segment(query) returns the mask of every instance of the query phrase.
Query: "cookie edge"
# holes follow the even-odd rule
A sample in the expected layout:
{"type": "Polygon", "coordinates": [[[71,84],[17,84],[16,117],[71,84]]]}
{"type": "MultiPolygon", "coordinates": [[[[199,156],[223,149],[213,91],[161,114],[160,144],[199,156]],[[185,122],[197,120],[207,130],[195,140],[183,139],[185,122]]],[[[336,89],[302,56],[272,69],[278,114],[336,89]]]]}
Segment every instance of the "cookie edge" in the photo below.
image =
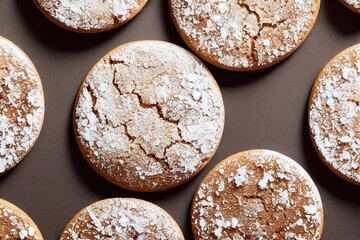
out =
{"type": "Polygon", "coordinates": [[[24,219],[29,225],[30,226],[34,228],[36,232],[35,236],[39,237],[39,240],[44,240],[44,239],[39,228],[38,227],[28,214],[26,213],[21,209],[12,203],[10,203],[10,202],[0,198],[0,205],[2,205],[7,208],[12,210],[17,213],[16,214],[24,219]]]}
{"type": "Polygon", "coordinates": [[[77,33],[83,33],[87,34],[98,33],[109,31],[120,27],[124,25],[137,16],[143,9],[147,4],[149,0],[141,0],[143,3],[141,7],[127,18],[127,20],[123,21],[125,22],[112,24],[107,27],[98,29],[91,28],[93,29],[87,29],[75,28],[68,26],[55,18],[48,12],[40,6],[38,0],[32,0],[35,5],[44,16],[53,23],[62,28],[69,31],[77,33]]]}
{"type": "Polygon", "coordinates": [[[181,229],[173,217],[165,210],[159,206],[151,202],[145,200],[134,198],[126,198],[118,197],[116,198],[108,198],[101,200],[95,202],[83,208],[75,214],[67,224],[60,234],[59,236],[59,240],[65,239],[66,238],[62,238],[65,231],[71,227],[71,223],[75,222],[83,212],[85,212],[87,208],[95,205],[100,203],[104,203],[110,200],[124,200],[133,201],[138,203],[142,203],[149,204],[152,208],[156,209],[162,214],[169,220],[171,221],[171,225],[180,233],[182,238],[178,239],[179,240],[185,240],[183,233],[181,229]]]}
{"type": "Polygon", "coordinates": [[[33,144],[32,145],[23,155],[17,163],[11,167],[6,169],[3,173],[0,173],[0,177],[1,176],[5,174],[17,166],[23,160],[24,160],[31,150],[33,149],[37,142],[42,130],[44,122],[46,109],[45,106],[45,100],[44,91],[42,83],[42,80],[35,66],[31,60],[23,50],[14,43],[6,38],[0,35],[0,40],[4,40],[7,43],[12,47],[19,51],[26,60],[34,72],[39,81],[39,86],[41,90],[42,102],[42,106],[43,110],[42,117],[40,121],[39,131],[38,132],[33,144]]]}
{"type": "Polygon", "coordinates": [[[216,80],[204,63],[196,56],[194,54],[178,45],[169,42],[158,40],[141,40],[139,41],[134,41],[123,44],[113,49],[100,59],[90,70],[86,75],[83,80],[78,91],[73,109],[73,127],[76,140],[78,146],[83,156],[92,169],[105,179],[113,184],[118,186],[127,190],[138,192],[157,192],[164,191],[175,188],[189,181],[193,178],[197,176],[209,163],[212,160],[218,149],[222,139],[225,125],[225,109],[223,97],[219,86],[216,80]],[[190,177],[176,184],[169,186],[161,188],[153,188],[147,187],[143,189],[139,189],[131,187],[123,182],[116,181],[116,180],[110,177],[103,171],[98,170],[88,157],[88,153],[85,149],[80,142],[80,137],[77,130],[76,123],[76,110],[83,87],[85,84],[87,76],[92,73],[96,66],[104,60],[102,59],[109,57],[113,54],[121,50],[129,45],[139,43],[154,43],[152,42],[158,43],[167,44],[185,51],[193,57],[205,69],[212,79],[215,86],[219,94],[222,103],[221,122],[222,120],[221,133],[218,142],[212,154],[208,159],[204,165],[190,177]]]}
{"type": "Polygon", "coordinates": [[[216,67],[226,70],[237,72],[249,72],[264,69],[275,65],[281,62],[286,59],[291,55],[303,44],[310,34],[317,20],[319,13],[321,4],[321,0],[314,0],[317,2],[317,6],[316,10],[315,17],[311,23],[309,29],[302,39],[292,50],[276,60],[269,64],[258,66],[250,67],[244,68],[246,67],[234,67],[226,65],[212,59],[211,54],[203,53],[197,50],[195,46],[191,42],[190,40],[183,31],[181,31],[179,26],[176,20],[172,6],[172,0],[168,0],[168,4],[172,21],[183,42],[198,56],[205,61],[211,64],[216,67]]]}
{"type": "Polygon", "coordinates": [[[287,161],[291,165],[295,167],[299,172],[307,181],[313,189],[315,194],[319,201],[321,207],[320,209],[321,219],[319,237],[317,240],[320,240],[323,232],[324,224],[325,220],[324,213],[324,209],[320,193],[316,185],[309,174],[307,172],[301,165],[294,160],[287,156],[278,152],[272,150],[262,149],[255,149],[251,150],[247,150],[236,153],[228,157],[216,164],[214,168],[210,170],[200,183],[196,189],[192,200],[190,212],[190,220],[192,233],[195,240],[201,240],[196,233],[195,224],[193,220],[193,215],[196,196],[202,184],[212,178],[214,174],[223,164],[243,156],[244,154],[260,152],[265,153],[272,154],[287,161]]]}

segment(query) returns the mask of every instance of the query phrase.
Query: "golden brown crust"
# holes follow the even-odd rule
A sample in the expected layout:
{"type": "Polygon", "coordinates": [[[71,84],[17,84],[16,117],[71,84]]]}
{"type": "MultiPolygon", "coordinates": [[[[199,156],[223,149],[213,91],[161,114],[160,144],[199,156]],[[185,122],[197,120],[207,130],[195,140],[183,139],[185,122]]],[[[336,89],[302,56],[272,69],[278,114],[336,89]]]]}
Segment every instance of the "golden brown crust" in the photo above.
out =
{"type": "MultiPolygon", "coordinates": [[[[344,79],[344,69],[351,67],[355,69],[356,63],[356,50],[357,54],[358,74],[360,71],[360,44],[356,44],[340,52],[329,61],[322,70],[315,81],[311,91],[308,107],[308,123],[311,140],[317,153],[326,166],[334,172],[338,176],[347,181],[356,185],[360,185],[360,171],[356,171],[357,167],[354,169],[345,166],[349,165],[360,164],[359,153],[359,149],[350,155],[352,159],[340,159],[343,153],[334,155],[332,152],[334,148],[338,148],[338,151],[344,151],[348,144],[340,141],[341,136],[338,134],[347,134],[354,130],[346,129],[352,124],[346,123],[343,128],[344,132],[339,132],[335,129],[340,121],[341,114],[345,114],[341,108],[332,109],[335,105],[339,105],[343,104],[343,97],[348,102],[356,101],[356,92],[350,96],[342,96],[346,92],[350,93],[353,91],[343,89],[342,85],[346,82],[352,83],[356,79],[344,79]],[[322,96],[329,97],[323,91],[329,92],[334,91],[338,91],[335,101],[329,106],[325,101],[322,96]],[[339,118],[337,123],[331,123],[326,131],[315,130],[315,128],[321,129],[321,123],[318,122],[319,118],[316,116],[321,113],[323,115],[321,119],[325,125],[329,121],[334,121],[339,118]],[[332,140],[336,137],[339,144],[334,144],[324,147],[325,142],[321,138],[325,137],[325,133],[327,141],[332,140]],[[330,86],[336,84],[331,89],[327,89],[326,84],[330,86]],[[337,83],[333,83],[334,79],[336,79],[337,83]],[[328,155],[325,158],[324,154],[328,155]]],[[[351,138],[355,139],[359,138],[359,129],[354,129],[355,134],[351,138]]],[[[355,104],[351,109],[357,112],[359,107],[355,104]]],[[[330,100],[333,101],[332,97],[330,100]]]]}
{"type": "Polygon", "coordinates": [[[175,220],[163,209],[149,202],[143,200],[131,198],[115,198],[98,201],[83,209],[75,215],[67,225],[61,234],[59,240],[76,238],[87,239],[101,239],[105,238],[128,239],[134,239],[138,238],[145,239],[164,239],[185,240],[182,232],[175,220]]]}
{"type": "MultiPolygon", "coordinates": [[[[169,0],[169,6],[172,18],[176,28],[184,41],[196,54],[206,61],[216,66],[227,70],[243,72],[244,71],[252,71],[261,69],[269,67],[280,62],[290,56],[293,52],[299,48],[299,47],[307,37],[312,29],[316,21],[317,16],[320,8],[320,0],[316,0],[312,8],[311,12],[313,16],[306,25],[307,30],[305,33],[301,33],[300,41],[297,41],[296,45],[291,46],[291,50],[287,50],[279,56],[277,56],[271,60],[263,64],[261,64],[256,60],[257,63],[244,66],[249,64],[247,63],[244,65],[236,63],[239,66],[234,66],[229,63],[224,63],[228,60],[225,60],[224,56],[229,57],[229,56],[234,57],[237,62],[240,58],[240,55],[243,55],[238,53],[239,59],[236,59],[236,56],[232,56],[231,53],[225,54],[221,46],[216,49],[223,52],[218,56],[213,51],[209,51],[210,46],[206,47],[200,47],[199,39],[195,39],[190,37],[180,26],[179,21],[180,16],[175,16],[175,10],[172,3],[185,2],[181,0],[169,0]]],[[[256,10],[250,9],[248,4],[242,3],[238,3],[242,7],[246,8],[250,15],[255,14],[258,21],[260,17],[256,10]]],[[[269,25],[270,28],[277,27],[277,26],[270,23],[264,22],[262,25],[261,29],[269,25]]],[[[253,45],[250,52],[247,53],[250,55],[256,54],[260,50],[255,50],[253,45]]],[[[240,46],[236,46],[231,52],[239,51],[240,46]]],[[[278,46],[274,45],[272,50],[277,51],[277,47],[285,47],[283,46],[278,46]]],[[[258,36],[252,38],[253,43],[257,41],[258,36]]],[[[254,57],[247,56],[253,62],[254,57]]],[[[202,20],[199,24],[203,24],[203,22],[207,22],[202,20]]],[[[223,45],[216,43],[218,42],[214,41],[217,45],[223,45]]],[[[194,29],[195,32],[200,29],[194,29]]],[[[219,28],[223,27],[220,24],[219,28]]],[[[202,40],[201,43],[206,42],[202,40]]],[[[224,41],[227,42],[226,38],[224,41]]],[[[243,34],[246,35],[244,31],[243,34]]]]}
{"type": "Polygon", "coordinates": [[[0,199],[0,235],[1,239],[15,239],[38,240],[43,240],[43,238],[40,231],[36,225],[33,221],[27,214],[17,207],[6,200],[0,199]]]}
{"type": "MultiPolygon", "coordinates": [[[[191,174],[185,173],[185,175],[175,171],[176,167],[171,173],[156,174],[155,176],[146,176],[146,174],[144,179],[131,177],[129,181],[124,177],[117,177],[120,176],[132,176],[140,171],[135,164],[135,169],[129,172],[126,168],[116,167],[115,173],[109,175],[109,170],[105,167],[99,167],[98,161],[94,155],[94,150],[84,146],[81,142],[81,136],[79,133],[77,126],[76,109],[79,104],[79,99],[85,88],[86,78],[84,80],[79,91],[75,102],[73,123],[76,140],[83,155],[91,167],[103,177],[109,181],[123,188],[131,190],[147,192],[160,191],[176,187],[187,181],[193,177],[203,169],[211,159],[215,153],[219,145],[221,136],[223,131],[224,119],[224,110],[222,104],[221,92],[216,82],[209,71],[204,66],[204,74],[209,75],[203,78],[209,78],[215,95],[213,97],[212,101],[219,101],[220,113],[221,127],[219,134],[220,138],[216,140],[214,147],[206,158],[202,160],[202,164],[195,167],[191,174]],[[175,176],[177,178],[181,176],[181,180],[175,180],[175,176]]],[[[92,75],[97,65],[104,62],[104,60],[118,53],[121,53],[124,49],[132,47],[131,45],[138,44],[140,48],[142,44],[149,44],[151,45],[156,44],[160,46],[163,45],[170,50],[165,54],[167,54],[175,49],[181,50],[179,54],[183,54],[183,50],[175,45],[159,41],[143,41],[141,42],[134,42],[123,45],[111,51],[91,69],[88,75],[92,75]]],[[[191,54],[189,62],[196,61],[190,64],[198,64],[203,68],[201,61],[191,54]]],[[[157,159],[152,152],[149,156],[156,159],[156,161],[164,161],[164,164],[169,164],[166,159],[157,159]]],[[[140,153],[135,150],[132,150],[135,155],[140,153]]],[[[189,58],[188,52],[186,52],[186,58],[189,58]]],[[[177,123],[177,121],[170,121],[170,123],[177,123]]],[[[176,146],[176,142],[182,142],[178,140],[174,143],[176,146]]],[[[189,163],[189,168],[193,164],[189,163]]],[[[132,63],[135,67],[136,63],[132,63]]],[[[173,147],[173,144],[168,145],[173,147]]],[[[214,134],[218,131],[216,130],[213,134],[214,134]]]]}
{"type": "Polygon", "coordinates": [[[139,7],[131,11],[131,14],[126,17],[126,20],[121,21],[117,20],[115,16],[113,17],[116,21],[112,24],[107,25],[107,26],[96,28],[87,28],[87,29],[79,27],[73,27],[68,25],[56,18],[51,15],[49,11],[47,11],[40,5],[39,1],[42,1],[40,0],[33,0],[34,3],[37,7],[42,13],[42,14],[52,22],[60,27],[73,32],[80,33],[98,33],[112,30],[116,28],[120,27],[128,22],[134,18],[145,6],[148,0],[137,0],[139,4],[139,7]]]}
{"type": "Polygon", "coordinates": [[[360,2],[357,3],[357,6],[350,4],[345,0],[339,0],[342,4],[352,11],[358,14],[360,14],[360,2]]]}
{"type": "Polygon", "coordinates": [[[250,150],[233,155],[221,162],[204,178],[196,192],[192,203],[191,216],[192,228],[195,239],[235,239],[239,240],[250,239],[321,239],[324,219],[320,196],[314,184],[308,174],[294,161],[278,153],[266,150],[250,150]]]}
{"type": "MultiPolygon", "coordinates": [[[[0,102],[0,117],[12,118],[17,115],[17,121],[21,120],[22,124],[28,122],[24,125],[19,124],[15,125],[21,130],[27,133],[22,132],[23,136],[19,139],[15,132],[5,132],[5,135],[1,139],[3,143],[10,139],[5,139],[11,137],[11,140],[16,142],[10,145],[17,147],[20,143],[20,150],[15,153],[3,153],[4,149],[0,149],[3,155],[1,165],[0,175],[4,174],[16,166],[29,153],[36,143],[41,131],[43,124],[45,112],[44,94],[41,79],[35,67],[29,58],[21,49],[8,39],[0,36],[1,48],[3,48],[3,55],[0,61],[0,71],[4,70],[9,71],[4,75],[8,77],[10,67],[17,76],[22,75],[21,83],[18,83],[12,87],[13,91],[3,91],[0,95],[5,94],[0,102]],[[15,94],[19,87],[21,88],[21,103],[6,103],[5,101],[11,94],[15,94]],[[27,115],[32,117],[32,119],[26,119],[27,115]],[[8,159],[10,154],[12,156],[12,160],[8,159]],[[24,128],[28,128],[26,132],[24,128]],[[17,159],[13,158],[17,155],[17,159]],[[21,114],[19,113],[25,111],[21,114]]],[[[0,79],[1,91],[3,86],[2,85],[5,80],[3,75],[0,75],[0,79]]],[[[17,101],[19,96],[14,95],[12,101],[17,101]]],[[[13,119],[10,124],[16,124],[13,119]]],[[[10,77],[10,81],[14,80],[11,75],[10,77]]]]}

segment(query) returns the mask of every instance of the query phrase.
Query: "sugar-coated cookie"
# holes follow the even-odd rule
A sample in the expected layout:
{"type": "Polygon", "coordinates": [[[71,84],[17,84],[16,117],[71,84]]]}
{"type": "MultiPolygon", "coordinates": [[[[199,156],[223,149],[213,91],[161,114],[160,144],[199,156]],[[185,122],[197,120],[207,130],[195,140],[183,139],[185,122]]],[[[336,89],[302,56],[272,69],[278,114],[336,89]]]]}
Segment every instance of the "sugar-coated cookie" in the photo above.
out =
{"type": "Polygon", "coordinates": [[[320,195],[311,178],[299,164],[283,155],[269,150],[253,150],[238,153],[220,162],[202,181],[194,197],[191,212],[191,220],[193,233],[196,240],[201,239],[243,240],[264,239],[275,240],[279,239],[290,240],[296,239],[317,240],[321,239],[323,224],[323,210],[320,195]]]}
{"type": "Polygon", "coordinates": [[[356,13],[360,14],[360,0],[340,0],[341,4],[342,3],[348,8],[356,13]]]}
{"type": "Polygon", "coordinates": [[[0,239],[4,240],[8,239],[11,240],[15,239],[20,240],[43,240],[43,238],[40,231],[36,225],[30,217],[24,212],[20,209],[14,205],[0,198],[0,239]]]}
{"type": "Polygon", "coordinates": [[[0,175],[8,171],[18,164],[33,147],[39,135],[43,123],[44,113],[44,98],[41,80],[34,66],[27,56],[16,45],[4,38],[0,37],[0,175]]]}
{"type": "Polygon", "coordinates": [[[125,198],[114,198],[100,201],[93,204],[80,211],[68,224],[60,236],[59,240],[78,239],[130,239],[145,240],[149,239],[156,240],[184,240],[182,231],[174,220],[166,211],[155,205],[149,202],[137,199],[125,198]]]}
{"type": "Polygon", "coordinates": [[[309,124],[312,141],[320,157],[329,168],[341,177],[355,184],[360,185],[360,43],[343,51],[334,57],[322,70],[314,84],[310,98],[309,105],[309,124]]]}
{"type": "Polygon", "coordinates": [[[113,0],[109,1],[99,0],[33,0],[35,4],[46,17],[59,26],[71,31],[77,32],[88,33],[102,32],[116,28],[126,23],[138,14],[149,0],[113,0]]]}
{"type": "Polygon", "coordinates": [[[261,0],[214,0],[210,1],[204,0],[169,0],[170,9],[175,25],[184,41],[200,56],[205,60],[219,67],[230,70],[239,71],[248,71],[260,69],[273,65],[283,60],[296,50],[305,39],[311,30],[316,20],[320,5],[320,0],[281,0],[277,1],[261,0]]]}
{"type": "Polygon", "coordinates": [[[204,65],[193,55],[181,47],[163,41],[140,41],[126,44],[116,48],[99,61],[89,72],[80,88],[75,105],[74,120],[75,135],[81,150],[88,162],[97,172],[108,180],[124,188],[136,191],[161,191],[180,185],[194,176],[206,166],[214,154],[219,144],[223,130],[224,122],[224,108],[221,93],[213,77],[204,65]]]}

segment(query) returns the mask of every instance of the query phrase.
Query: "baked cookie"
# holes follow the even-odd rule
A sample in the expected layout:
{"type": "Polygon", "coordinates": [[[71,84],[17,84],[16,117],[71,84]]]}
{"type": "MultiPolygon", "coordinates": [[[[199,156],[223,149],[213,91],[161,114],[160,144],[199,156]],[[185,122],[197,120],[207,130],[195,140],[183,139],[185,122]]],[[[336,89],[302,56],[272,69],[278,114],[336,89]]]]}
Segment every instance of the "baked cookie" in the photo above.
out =
{"type": "Polygon", "coordinates": [[[192,228],[195,239],[251,240],[260,239],[294,239],[319,240],[322,234],[323,224],[323,209],[319,193],[311,178],[300,165],[282,154],[267,150],[252,150],[238,153],[219,163],[202,181],[194,197],[191,212],[191,218],[192,228]]]}
{"type": "Polygon", "coordinates": [[[76,239],[137,239],[139,240],[144,239],[163,240],[167,239],[178,240],[183,240],[184,238],[181,230],[175,221],[169,214],[159,207],[149,202],[137,199],[125,198],[114,198],[100,201],[93,204],[80,211],[68,224],[60,236],[59,240],[76,239]]]}
{"type": "Polygon", "coordinates": [[[222,135],[224,124],[224,108],[221,93],[213,77],[204,65],[193,55],[184,49],[170,43],[159,41],[140,41],[126,44],[119,47],[110,52],[93,67],[86,77],[81,86],[75,103],[74,122],[75,133],[80,149],[90,165],[101,175],[118,186],[135,191],[160,191],[178,186],[193,177],[206,166],[214,154],[218,146],[222,135]]]}
{"type": "Polygon", "coordinates": [[[334,57],[322,70],[314,84],[311,94],[309,104],[309,120],[310,134],[314,145],[320,157],[329,168],[341,177],[355,184],[360,185],[360,43],[345,50],[334,57]]]}
{"type": "Polygon", "coordinates": [[[174,23],[184,41],[201,57],[212,64],[225,69],[237,71],[248,71],[260,69],[268,67],[281,61],[287,57],[298,48],[308,35],[316,20],[320,5],[320,0],[282,0],[278,1],[270,0],[215,0],[211,1],[203,0],[169,0],[170,9],[174,23]]]}
{"type": "Polygon", "coordinates": [[[24,212],[20,209],[14,205],[0,198],[0,239],[9,239],[43,240],[43,238],[40,231],[36,225],[30,217],[24,212]]]}
{"type": "Polygon", "coordinates": [[[348,8],[356,13],[360,14],[360,0],[340,0],[340,2],[348,8]]]}
{"type": "Polygon", "coordinates": [[[91,33],[107,31],[118,27],[126,23],[138,14],[149,0],[114,0],[110,1],[98,0],[33,0],[35,4],[46,17],[59,26],[71,31],[85,33],[91,33]]]}
{"type": "Polygon", "coordinates": [[[7,39],[0,37],[0,175],[10,170],[21,161],[34,145],[40,133],[44,116],[44,98],[41,80],[34,66],[27,56],[20,49],[7,39]]]}

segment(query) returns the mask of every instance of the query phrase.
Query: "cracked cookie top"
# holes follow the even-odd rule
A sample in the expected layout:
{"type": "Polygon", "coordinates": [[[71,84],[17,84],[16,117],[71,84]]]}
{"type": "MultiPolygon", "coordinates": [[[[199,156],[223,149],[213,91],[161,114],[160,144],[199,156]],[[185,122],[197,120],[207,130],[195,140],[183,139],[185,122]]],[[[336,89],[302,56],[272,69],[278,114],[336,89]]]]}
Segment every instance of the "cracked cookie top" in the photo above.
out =
{"type": "Polygon", "coordinates": [[[270,0],[214,0],[210,1],[204,0],[170,0],[169,2],[174,22],[180,34],[186,43],[198,54],[207,61],[219,67],[231,70],[240,71],[249,71],[264,68],[272,65],[284,59],[297,49],[301,43],[305,40],[316,20],[320,4],[320,0],[282,0],[278,1],[270,0]]]}
{"type": "Polygon", "coordinates": [[[147,239],[160,240],[165,240],[169,239],[176,240],[183,240],[184,238],[180,228],[169,214],[159,207],[149,202],[137,199],[123,198],[114,198],[100,201],[93,204],[80,211],[68,224],[60,236],[60,240],[75,239],[134,239],[143,240],[147,239]]]}
{"type": "Polygon", "coordinates": [[[341,2],[347,7],[353,11],[359,14],[360,14],[360,0],[340,0],[340,2],[341,2]]]}
{"type": "Polygon", "coordinates": [[[20,209],[14,205],[0,198],[0,235],[1,239],[6,239],[29,240],[43,240],[41,233],[38,228],[28,215],[20,209]]]}
{"type": "Polygon", "coordinates": [[[33,0],[37,7],[42,11],[45,16],[58,25],[72,31],[81,32],[99,32],[109,30],[118,27],[122,25],[134,17],[144,7],[148,0],[67,0],[33,0]]]}
{"type": "Polygon", "coordinates": [[[317,240],[321,238],[323,223],[323,211],[320,196],[316,187],[310,177],[301,166],[294,161],[283,155],[269,150],[252,150],[238,153],[226,159],[217,165],[204,179],[200,185],[194,197],[191,213],[192,228],[195,239],[218,239],[229,240],[276,239],[317,240]]]}
{"type": "Polygon", "coordinates": [[[125,188],[138,191],[158,191],[168,189],[179,185],[193,177],[206,166],[216,151],[222,135],[224,123],[224,107],[220,91],[214,79],[207,69],[197,58],[187,51],[175,45],[159,41],[141,41],[126,44],[115,49],[108,54],[96,64],[86,77],[80,89],[75,106],[74,125],[77,139],[84,156],[92,167],[105,178],[118,185],[125,188]]]}
{"type": "Polygon", "coordinates": [[[322,70],[314,84],[310,98],[309,109],[309,123],[311,135],[314,145],[323,161],[337,174],[341,177],[355,184],[360,185],[360,43],[343,51],[333,58],[322,70]]]}
{"type": "Polygon", "coordinates": [[[43,121],[44,113],[44,99],[41,80],[34,66],[25,54],[16,46],[11,42],[4,38],[0,37],[0,175],[10,170],[21,161],[34,145],[40,133],[43,121]]]}

